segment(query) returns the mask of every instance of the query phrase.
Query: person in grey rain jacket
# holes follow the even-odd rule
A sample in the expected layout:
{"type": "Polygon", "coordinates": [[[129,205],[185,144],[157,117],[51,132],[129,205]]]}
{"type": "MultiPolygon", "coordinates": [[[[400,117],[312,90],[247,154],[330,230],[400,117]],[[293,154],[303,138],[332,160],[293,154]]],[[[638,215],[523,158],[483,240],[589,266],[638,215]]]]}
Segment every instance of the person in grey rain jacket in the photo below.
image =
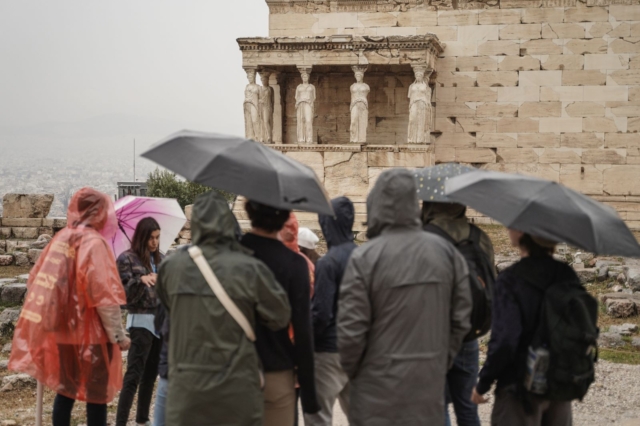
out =
{"type": "Polygon", "coordinates": [[[444,424],[444,396],[445,376],[470,328],[471,300],[466,262],[453,245],[436,235],[422,232],[416,186],[412,175],[407,169],[393,169],[382,173],[367,199],[368,228],[367,235],[370,241],[353,252],[340,288],[338,315],[338,347],[343,368],[349,377],[351,386],[349,418],[351,426],[411,426],[444,424]]]}

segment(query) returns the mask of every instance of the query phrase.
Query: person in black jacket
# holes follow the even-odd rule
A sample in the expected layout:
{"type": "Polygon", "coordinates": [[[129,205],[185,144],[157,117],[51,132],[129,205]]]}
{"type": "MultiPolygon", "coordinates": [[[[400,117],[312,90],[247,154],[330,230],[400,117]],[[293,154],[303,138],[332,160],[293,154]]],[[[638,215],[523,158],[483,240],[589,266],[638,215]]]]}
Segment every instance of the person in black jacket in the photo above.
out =
{"type": "Polygon", "coordinates": [[[349,393],[348,378],[341,365],[337,345],[337,336],[336,325],[339,288],[343,275],[352,252],[357,246],[353,241],[354,205],[347,197],[340,197],[332,200],[335,217],[319,215],[319,221],[329,249],[328,253],[316,263],[315,289],[312,301],[312,310],[315,346],[315,369],[318,398],[321,408],[317,414],[305,414],[305,422],[306,426],[331,426],[334,402],[338,399],[344,412],[348,413],[349,393]]]}
{"type": "Polygon", "coordinates": [[[244,246],[253,251],[254,256],[264,262],[287,293],[291,307],[291,323],[293,331],[293,339],[289,337],[288,327],[274,332],[259,323],[256,328],[256,347],[264,368],[265,378],[264,397],[265,401],[264,426],[293,426],[295,421],[296,401],[296,376],[300,386],[300,397],[304,413],[315,413],[320,409],[316,397],[314,370],[314,359],[310,307],[310,282],[309,269],[305,259],[285,246],[276,236],[290,216],[289,210],[280,210],[263,204],[248,200],[245,205],[252,227],[251,231],[242,237],[241,242],[244,246]]]}
{"type": "Polygon", "coordinates": [[[479,376],[479,381],[472,393],[472,401],[478,404],[488,402],[482,395],[489,391],[493,382],[497,381],[491,424],[495,426],[572,426],[571,402],[545,400],[526,392],[524,388],[524,377],[527,355],[539,322],[544,294],[534,284],[545,287],[561,281],[577,280],[576,274],[570,266],[563,262],[556,261],[552,256],[555,244],[550,241],[514,230],[509,230],[511,244],[520,249],[522,260],[501,272],[494,286],[491,337],[488,347],[487,358],[479,376]],[[525,411],[525,404],[529,407],[525,411]]]}

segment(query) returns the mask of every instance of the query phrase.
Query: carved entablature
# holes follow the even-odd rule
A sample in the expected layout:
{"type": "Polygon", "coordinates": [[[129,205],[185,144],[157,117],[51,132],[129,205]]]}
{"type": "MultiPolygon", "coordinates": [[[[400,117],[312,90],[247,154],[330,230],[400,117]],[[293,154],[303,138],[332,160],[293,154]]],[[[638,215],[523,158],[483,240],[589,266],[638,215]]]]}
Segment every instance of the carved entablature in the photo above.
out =
{"type": "Polygon", "coordinates": [[[428,6],[430,0],[266,0],[272,14],[297,13],[318,13],[341,12],[404,12],[417,7],[428,6]]]}

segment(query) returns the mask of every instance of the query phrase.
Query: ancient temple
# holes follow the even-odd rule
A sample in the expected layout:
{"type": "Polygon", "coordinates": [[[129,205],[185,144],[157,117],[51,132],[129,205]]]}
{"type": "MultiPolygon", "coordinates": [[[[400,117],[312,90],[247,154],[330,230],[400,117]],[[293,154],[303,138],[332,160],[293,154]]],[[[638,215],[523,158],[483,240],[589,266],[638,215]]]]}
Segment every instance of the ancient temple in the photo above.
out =
{"type": "MultiPolygon", "coordinates": [[[[263,142],[313,167],[332,196],[347,195],[357,203],[357,225],[364,220],[364,201],[377,176],[387,167],[422,167],[440,162],[457,161],[495,170],[523,173],[556,180],[614,206],[633,228],[640,228],[640,148],[640,71],[640,1],[634,0],[325,0],[266,0],[269,7],[270,37],[238,39],[248,80],[244,105],[247,136],[263,142]]],[[[302,225],[314,225],[315,215],[301,214],[302,225]]]]}

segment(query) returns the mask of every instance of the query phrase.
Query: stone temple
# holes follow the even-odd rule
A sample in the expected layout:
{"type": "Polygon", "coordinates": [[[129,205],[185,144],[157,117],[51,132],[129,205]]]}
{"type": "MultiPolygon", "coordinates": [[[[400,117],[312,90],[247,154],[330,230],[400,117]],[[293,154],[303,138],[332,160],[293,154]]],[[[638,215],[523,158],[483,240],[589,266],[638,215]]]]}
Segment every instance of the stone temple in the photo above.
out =
{"type": "MultiPolygon", "coordinates": [[[[312,167],[332,196],[346,195],[356,203],[356,229],[363,229],[366,196],[380,172],[390,167],[418,168],[452,160],[488,169],[529,174],[557,181],[615,207],[631,228],[640,229],[640,65],[640,1],[634,0],[361,0],[266,0],[269,7],[269,37],[238,39],[248,80],[244,101],[246,136],[264,143],[312,167]]],[[[317,227],[315,214],[299,213],[300,226],[317,227]]]]}

